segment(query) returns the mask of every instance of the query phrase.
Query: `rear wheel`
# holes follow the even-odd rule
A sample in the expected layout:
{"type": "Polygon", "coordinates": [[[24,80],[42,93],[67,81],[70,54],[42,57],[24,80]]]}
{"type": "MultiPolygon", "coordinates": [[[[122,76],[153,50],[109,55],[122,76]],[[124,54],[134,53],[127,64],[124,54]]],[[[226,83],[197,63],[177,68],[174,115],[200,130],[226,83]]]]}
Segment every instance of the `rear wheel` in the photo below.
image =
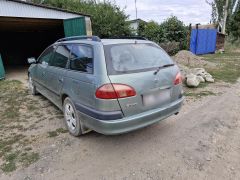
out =
{"type": "Polygon", "coordinates": [[[65,123],[71,135],[72,134],[74,136],[80,136],[82,133],[81,122],[78,115],[77,111],[73,103],[70,98],[65,98],[63,106],[63,110],[64,114],[65,123]]]}
{"type": "Polygon", "coordinates": [[[36,89],[36,87],[33,83],[31,75],[30,74],[28,80],[29,92],[33,95],[37,95],[38,93],[36,89]]]}

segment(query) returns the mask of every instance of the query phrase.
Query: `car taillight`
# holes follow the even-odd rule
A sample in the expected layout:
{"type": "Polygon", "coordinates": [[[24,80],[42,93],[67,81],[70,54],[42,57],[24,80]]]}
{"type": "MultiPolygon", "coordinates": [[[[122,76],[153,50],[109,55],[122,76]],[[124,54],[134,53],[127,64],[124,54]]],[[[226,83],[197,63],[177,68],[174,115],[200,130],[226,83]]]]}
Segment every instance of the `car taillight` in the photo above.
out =
{"type": "Polygon", "coordinates": [[[182,83],[182,77],[180,72],[178,73],[177,74],[174,81],[174,85],[178,85],[178,84],[182,83]]]}
{"type": "Polygon", "coordinates": [[[124,98],[134,96],[136,95],[136,91],[131,87],[127,85],[122,84],[118,84],[115,83],[111,84],[106,84],[102,86],[97,89],[95,94],[97,98],[102,99],[111,99],[124,98]]]}

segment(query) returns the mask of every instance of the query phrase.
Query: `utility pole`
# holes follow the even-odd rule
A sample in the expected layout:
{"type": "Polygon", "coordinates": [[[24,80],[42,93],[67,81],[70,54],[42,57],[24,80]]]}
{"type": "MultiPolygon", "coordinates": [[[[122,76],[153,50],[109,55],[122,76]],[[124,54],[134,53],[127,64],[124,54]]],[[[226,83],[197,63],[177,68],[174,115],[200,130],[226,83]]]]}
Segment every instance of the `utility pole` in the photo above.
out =
{"type": "Polygon", "coordinates": [[[222,33],[225,34],[226,32],[226,25],[228,13],[229,0],[226,0],[226,3],[224,7],[224,15],[223,24],[222,33]]]}
{"type": "Polygon", "coordinates": [[[138,0],[135,0],[135,6],[136,18],[136,20],[138,15],[137,12],[137,2],[136,1],[138,0]]]}

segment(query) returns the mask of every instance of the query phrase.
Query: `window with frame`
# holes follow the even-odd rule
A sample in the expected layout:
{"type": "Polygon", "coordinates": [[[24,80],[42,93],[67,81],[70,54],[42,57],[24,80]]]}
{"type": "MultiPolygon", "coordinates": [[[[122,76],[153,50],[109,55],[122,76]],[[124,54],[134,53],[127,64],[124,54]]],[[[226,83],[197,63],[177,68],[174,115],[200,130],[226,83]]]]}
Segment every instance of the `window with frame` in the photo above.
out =
{"type": "Polygon", "coordinates": [[[50,63],[51,66],[62,68],[65,68],[66,66],[70,55],[71,47],[70,45],[59,45],[56,50],[52,59],[50,63]]]}
{"type": "Polygon", "coordinates": [[[93,72],[93,51],[92,47],[85,45],[73,44],[70,58],[70,69],[73,70],[87,73],[92,74],[93,72]]]}
{"type": "Polygon", "coordinates": [[[39,63],[42,64],[49,64],[50,61],[54,53],[54,47],[52,46],[50,47],[48,47],[41,55],[38,60],[39,63]]]}

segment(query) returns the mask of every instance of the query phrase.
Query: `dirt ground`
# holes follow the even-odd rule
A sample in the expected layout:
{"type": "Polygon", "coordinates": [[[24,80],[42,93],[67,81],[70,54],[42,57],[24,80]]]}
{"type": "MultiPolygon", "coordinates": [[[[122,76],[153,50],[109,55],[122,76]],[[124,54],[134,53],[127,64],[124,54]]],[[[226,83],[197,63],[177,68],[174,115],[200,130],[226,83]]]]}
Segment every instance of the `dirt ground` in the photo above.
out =
{"type": "Polygon", "coordinates": [[[6,70],[6,79],[11,80],[16,80],[20,81],[26,85],[27,85],[27,78],[28,66],[20,66],[18,67],[8,67],[6,70]]]}
{"type": "Polygon", "coordinates": [[[70,180],[87,179],[111,180],[116,179],[131,179],[135,180],[144,179],[156,180],[165,179],[240,179],[240,79],[235,84],[219,81],[213,84],[209,84],[197,89],[185,89],[186,100],[180,114],[169,118],[149,127],[131,133],[115,136],[106,136],[92,132],[78,138],[73,137],[66,133],[61,112],[46,99],[40,95],[35,97],[28,95],[25,84],[20,84],[14,81],[9,84],[0,84],[0,103],[1,107],[0,114],[1,119],[0,134],[0,162],[1,166],[0,175],[1,180],[15,179],[24,180],[66,179],[70,180]]]}
{"type": "MultiPolygon", "coordinates": [[[[44,118],[36,127],[33,131],[37,140],[30,145],[37,151],[40,152],[40,159],[35,163],[25,168],[21,168],[12,173],[8,174],[2,173],[0,179],[97,179],[239,179],[240,175],[240,110],[240,82],[230,87],[225,87],[223,92],[213,96],[204,97],[200,99],[190,100],[184,105],[180,114],[169,118],[155,125],[127,134],[116,136],[105,136],[92,132],[76,139],[67,133],[62,133],[56,136],[50,137],[47,133],[60,127],[64,127],[62,118],[56,118],[52,120],[44,118]]],[[[50,109],[53,113],[54,110],[48,102],[39,96],[35,98],[46,103],[42,110],[50,109]]],[[[55,114],[62,115],[56,110],[55,114]]]]}

